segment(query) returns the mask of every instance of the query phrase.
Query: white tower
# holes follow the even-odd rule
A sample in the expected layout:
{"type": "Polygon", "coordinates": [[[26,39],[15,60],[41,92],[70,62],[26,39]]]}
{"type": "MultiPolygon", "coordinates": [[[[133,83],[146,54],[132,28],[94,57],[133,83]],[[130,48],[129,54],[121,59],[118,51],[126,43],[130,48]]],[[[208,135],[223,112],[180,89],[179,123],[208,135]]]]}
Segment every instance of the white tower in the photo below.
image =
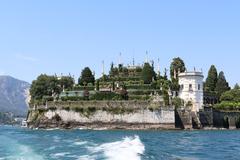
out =
{"type": "Polygon", "coordinates": [[[183,99],[185,104],[189,102],[193,103],[192,104],[192,108],[191,110],[195,112],[199,112],[200,111],[198,110],[203,108],[203,80],[204,76],[203,76],[202,72],[193,71],[191,72],[187,72],[181,73],[178,75],[180,88],[179,92],[179,96],[182,100],[183,99]]]}

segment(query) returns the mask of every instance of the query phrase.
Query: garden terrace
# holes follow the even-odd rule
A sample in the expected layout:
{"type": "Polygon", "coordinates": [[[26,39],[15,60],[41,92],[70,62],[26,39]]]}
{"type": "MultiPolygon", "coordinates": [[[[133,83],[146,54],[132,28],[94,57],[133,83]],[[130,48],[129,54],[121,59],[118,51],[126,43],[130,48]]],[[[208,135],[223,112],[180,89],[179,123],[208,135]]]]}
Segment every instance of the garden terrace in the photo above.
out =
{"type": "Polygon", "coordinates": [[[91,108],[93,110],[104,110],[117,109],[121,108],[127,110],[134,110],[143,109],[156,110],[162,108],[161,104],[157,102],[143,101],[139,100],[137,101],[69,101],[65,102],[61,101],[57,102],[48,102],[47,104],[31,105],[30,108],[32,110],[54,110],[58,109],[71,110],[78,110],[89,108],[87,109],[91,108]]]}

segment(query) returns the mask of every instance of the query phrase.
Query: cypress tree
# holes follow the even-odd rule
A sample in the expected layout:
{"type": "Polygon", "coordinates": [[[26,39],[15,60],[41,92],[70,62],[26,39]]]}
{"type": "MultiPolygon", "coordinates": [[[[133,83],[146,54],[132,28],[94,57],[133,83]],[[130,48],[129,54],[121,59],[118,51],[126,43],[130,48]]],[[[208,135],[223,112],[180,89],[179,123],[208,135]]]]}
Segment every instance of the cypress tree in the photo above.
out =
{"type": "Polygon", "coordinates": [[[80,85],[84,85],[90,83],[94,84],[95,80],[94,75],[93,76],[92,72],[89,67],[86,67],[82,70],[81,75],[78,81],[78,82],[80,85]]]}
{"type": "Polygon", "coordinates": [[[98,92],[100,88],[99,84],[99,80],[97,80],[96,83],[96,89],[98,92]]]}
{"type": "Polygon", "coordinates": [[[218,79],[217,81],[215,90],[218,97],[219,99],[223,93],[229,90],[230,90],[230,88],[228,82],[227,83],[226,79],[224,75],[224,72],[221,71],[219,74],[218,79]]]}
{"type": "Polygon", "coordinates": [[[205,91],[211,91],[209,92],[214,91],[215,91],[217,80],[218,82],[218,76],[216,67],[213,65],[212,65],[209,70],[207,80],[206,78],[205,87],[205,91]]]}
{"type": "Polygon", "coordinates": [[[154,71],[150,64],[149,63],[145,63],[141,74],[142,80],[143,80],[145,84],[150,84],[151,83],[153,78],[155,78],[155,76],[156,76],[154,71]]]}

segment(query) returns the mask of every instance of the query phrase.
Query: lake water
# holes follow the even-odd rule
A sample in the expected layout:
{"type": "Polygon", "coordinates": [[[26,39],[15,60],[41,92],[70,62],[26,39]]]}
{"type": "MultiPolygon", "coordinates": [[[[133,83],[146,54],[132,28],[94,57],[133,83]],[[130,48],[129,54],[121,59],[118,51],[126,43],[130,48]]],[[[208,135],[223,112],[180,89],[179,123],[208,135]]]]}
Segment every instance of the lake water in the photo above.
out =
{"type": "Polygon", "coordinates": [[[103,131],[81,130],[32,130],[7,126],[0,126],[0,160],[72,160],[142,160],[176,160],[215,159],[219,160],[224,159],[228,160],[235,159],[240,159],[240,131],[168,131],[103,131]]]}

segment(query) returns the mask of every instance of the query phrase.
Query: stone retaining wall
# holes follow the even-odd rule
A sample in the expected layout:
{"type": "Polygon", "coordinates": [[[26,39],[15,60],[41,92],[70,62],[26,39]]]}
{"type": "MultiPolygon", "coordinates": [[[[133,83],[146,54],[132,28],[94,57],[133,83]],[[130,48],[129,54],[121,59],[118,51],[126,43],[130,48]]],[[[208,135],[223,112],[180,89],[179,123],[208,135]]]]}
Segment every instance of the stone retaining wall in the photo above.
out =
{"type": "Polygon", "coordinates": [[[175,113],[173,108],[166,108],[162,107],[157,103],[151,103],[147,101],[98,101],[86,101],[84,102],[72,102],[50,103],[46,105],[32,107],[29,111],[27,122],[30,128],[92,128],[102,128],[108,126],[107,128],[117,128],[134,129],[134,125],[138,129],[158,129],[162,128],[167,129],[175,129],[175,113]],[[88,110],[89,107],[92,110],[88,110]]]}

